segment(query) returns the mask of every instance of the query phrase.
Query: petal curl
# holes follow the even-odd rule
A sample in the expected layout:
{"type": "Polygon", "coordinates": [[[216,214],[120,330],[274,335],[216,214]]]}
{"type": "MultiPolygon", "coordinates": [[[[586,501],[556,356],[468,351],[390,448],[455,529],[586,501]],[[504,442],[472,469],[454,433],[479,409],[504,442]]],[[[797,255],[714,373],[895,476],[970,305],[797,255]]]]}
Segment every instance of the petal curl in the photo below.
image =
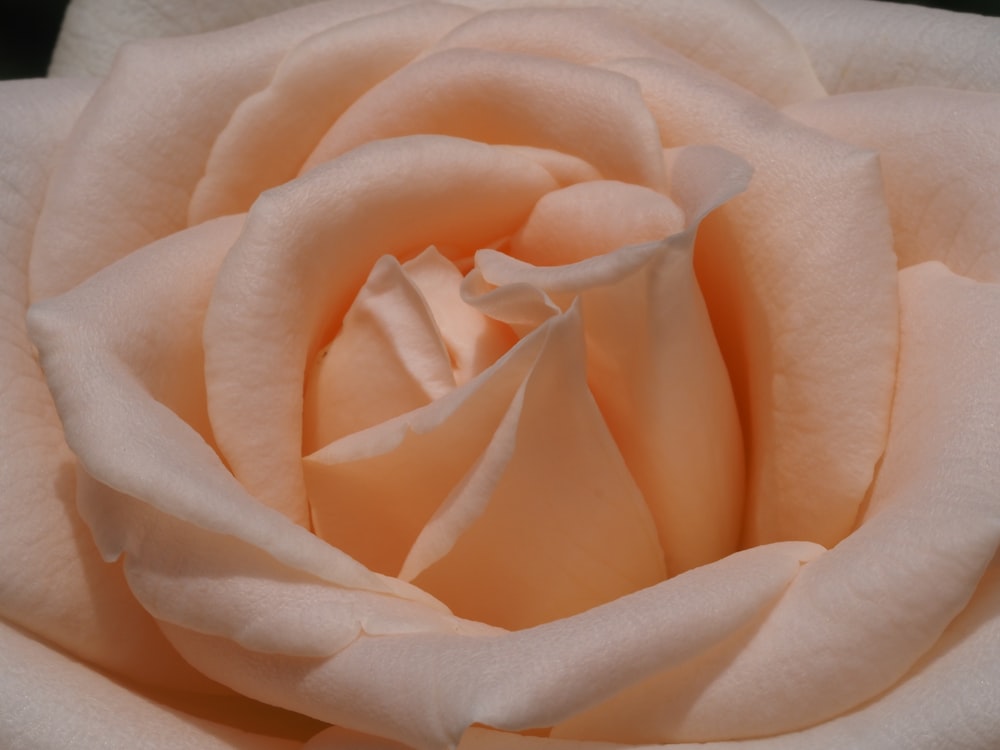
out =
{"type": "Polygon", "coordinates": [[[891,230],[876,156],[842,143],[782,116],[761,100],[680,59],[672,61],[645,59],[614,62],[608,65],[638,81],[667,145],[709,141],[744,157],[755,169],[749,190],[710,215],[699,230],[694,264],[736,392],[749,450],[750,508],[744,532],[744,545],[782,539],[808,539],[830,546],[850,532],[885,444],[896,362],[898,302],[891,230]]]}

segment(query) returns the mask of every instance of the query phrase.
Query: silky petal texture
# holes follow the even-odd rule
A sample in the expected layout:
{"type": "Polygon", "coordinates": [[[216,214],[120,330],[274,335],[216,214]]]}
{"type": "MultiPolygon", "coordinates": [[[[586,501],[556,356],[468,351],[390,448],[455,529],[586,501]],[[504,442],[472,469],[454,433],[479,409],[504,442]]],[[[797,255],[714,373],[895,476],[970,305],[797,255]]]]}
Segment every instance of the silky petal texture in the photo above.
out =
{"type": "Polygon", "coordinates": [[[496,9],[529,6],[554,7],[607,7],[660,42],[707,68],[715,71],[776,104],[809,99],[825,93],[798,41],[755,2],[744,0],[674,0],[668,3],[657,0],[630,0],[626,2],[605,0],[463,0],[463,4],[475,7],[496,9]]]}
{"type": "Polygon", "coordinates": [[[356,2],[313,5],[234,29],[196,37],[144,41],[127,47],[80,119],[56,167],[38,225],[31,260],[32,301],[61,293],[133,250],[187,226],[190,196],[204,172],[213,142],[242,99],[265,86],[288,48],[322,28],[399,2],[356,2]]]}
{"type": "Polygon", "coordinates": [[[60,143],[94,87],[88,80],[5,83],[0,89],[0,108],[4,113],[0,138],[0,327],[0,443],[5,447],[0,459],[0,504],[4,521],[0,528],[0,613],[5,619],[40,635],[79,657],[141,682],[167,687],[211,689],[211,684],[187,666],[163,638],[148,615],[133,599],[118,568],[104,565],[85,525],[75,512],[75,459],[64,443],[62,429],[24,324],[28,293],[27,265],[33,229],[47,184],[47,174],[60,143]]]}
{"type": "Polygon", "coordinates": [[[549,726],[658,669],[683,662],[761,617],[798,573],[801,565],[823,550],[809,543],[783,543],[745,551],[575,616],[522,631],[499,635],[424,635],[360,638],[326,661],[256,653],[239,647],[231,640],[204,635],[166,623],[163,631],[188,659],[206,673],[255,698],[358,731],[372,733],[422,749],[454,746],[467,727],[476,722],[509,730],[549,726]]]}
{"type": "Polygon", "coordinates": [[[563,151],[586,160],[607,178],[661,189],[665,187],[660,150],[660,137],[634,83],[621,75],[564,62],[524,55],[464,49],[445,50],[412,63],[367,92],[332,126],[304,166],[305,170],[373,140],[428,132],[495,144],[510,144],[563,151]]]}
{"type": "Polygon", "coordinates": [[[830,93],[839,93],[920,85],[1000,92],[1000,19],[968,13],[955,13],[944,10],[865,0],[756,0],[802,43],[814,64],[817,74],[830,93]]]}
{"type": "MultiPolygon", "coordinates": [[[[498,307],[517,303],[520,289],[534,289],[553,305],[565,306],[572,299],[580,298],[587,337],[588,379],[610,429],[653,514],[670,575],[726,556],[737,549],[744,489],[743,450],[738,417],[728,377],[694,275],[692,256],[694,233],[704,215],[746,188],[750,169],[741,159],[715,148],[692,147],[669,154],[671,184],[676,185],[680,207],[664,197],[640,187],[601,182],[588,183],[553,192],[541,200],[509,248],[514,256],[547,259],[547,254],[595,256],[589,261],[558,267],[535,267],[503,254],[481,251],[467,285],[469,302],[520,324],[531,323],[532,308],[518,303],[511,310],[498,307]],[[616,247],[658,236],[669,241],[608,253],[616,247]],[[689,217],[682,234],[677,222],[689,217]]],[[[551,315],[550,307],[540,303],[536,308],[543,319],[551,315]]]]}
{"type": "Polygon", "coordinates": [[[330,543],[348,552],[373,569],[398,575],[415,540],[449,492],[458,485],[484,450],[546,341],[544,330],[528,337],[478,377],[444,397],[424,407],[332,443],[304,459],[305,479],[316,529],[330,543]]]}
{"type": "Polygon", "coordinates": [[[374,262],[383,254],[411,257],[433,243],[470,252],[514,231],[539,197],[556,186],[547,170],[517,153],[463,140],[434,136],[418,136],[371,143],[259,198],[249,216],[245,232],[228,255],[217,282],[205,326],[206,375],[213,429],[230,468],[250,493],[302,524],[309,519],[301,464],[302,416],[305,365],[330,338],[374,262]],[[393,221],[371,219],[390,215],[393,221]],[[245,300],[256,301],[249,310],[245,300]]]}
{"type": "Polygon", "coordinates": [[[940,639],[946,628],[970,600],[1000,544],[1000,505],[995,494],[1000,478],[1000,435],[996,431],[1000,402],[991,378],[1000,363],[1000,288],[954,276],[939,264],[924,264],[901,272],[902,342],[890,440],[863,525],[836,547],[806,567],[754,634],[621,692],[612,700],[553,729],[554,736],[634,742],[701,741],[772,735],[802,729],[858,707],[891,687],[940,639]]]}
{"type": "Polygon", "coordinates": [[[901,267],[938,259],[961,275],[986,281],[1000,282],[1000,181],[1000,96],[930,88],[908,88],[834,96],[785,109],[787,115],[837,138],[878,152],[894,230],[896,251],[901,267]]]}
{"type": "Polygon", "coordinates": [[[587,387],[584,344],[579,307],[547,324],[546,343],[474,469],[420,533],[404,567],[404,575],[427,541],[433,549],[447,548],[447,554],[415,563],[414,583],[447,603],[457,615],[510,628],[528,627],[574,614],[661,581],[665,576],[663,557],[652,518],[587,387]]]}
{"type": "Polygon", "coordinates": [[[417,3],[370,15],[338,26],[305,40],[284,58],[267,87],[243,101],[213,145],[205,172],[195,192],[189,211],[191,222],[247,209],[262,191],[293,179],[321,137],[335,120],[361,95],[472,14],[470,10],[451,5],[417,3]]]}
{"type": "Polygon", "coordinates": [[[0,682],[0,742],[4,747],[19,750],[49,750],[53,748],[135,748],[139,750],[295,750],[302,747],[301,742],[257,735],[217,723],[189,716],[154,702],[0,621],[0,669],[5,677],[0,682]]]}
{"type": "Polygon", "coordinates": [[[433,317],[421,293],[408,278],[394,256],[383,256],[374,266],[367,280],[345,316],[340,330],[334,340],[318,354],[314,369],[305,385],[303,453],[311,453],[332,441],[422,406],[445,395],[455,387],[449,355],[433,317]]]}
{"type": "Polygon", "coordinates": [[[850,532],[885,443],[897,348],[895,256],[876,155],[840,143],[782,116],[760,100],[681,60],[671,63],[648,59],[621,61],[608,65],[638,81],[667,146],[706,140],[744,157],[755,169],[749,190],[710,216],[700,227],[694,265],[736,390],[748,447],[750,503],[743,544],[801,537],[830,546],[850,532]]]}
{"type": "Polygon", "coordinates": [[[162,389],[172,371],[184,372],[185,363],[162,357],[200,338],[199,311],[208,305],[213,271],[239,226],[241,217],[226,217],[174,235],[134,253],[100,273],[67,294],[33,306],[29,312],[29,330],[40,351],[43,367],[71,446],[90,475],[126,496],[138,497],[153,510],[132,523],[116,495],[97,492],[81,499],[81,512],[89,521],[103,555],[110,561],[168,521],[159,514],[259,547],[281,563],[337,585],[390,593],[432,604],[428,596],[401,582],[377,576],[249,495],[230,473],[205,438],[158,397],[170,396],[162,389]],[[184,300],[188,318],[178,317],[176,327],[157,325],[176,300],[184,300]]]}

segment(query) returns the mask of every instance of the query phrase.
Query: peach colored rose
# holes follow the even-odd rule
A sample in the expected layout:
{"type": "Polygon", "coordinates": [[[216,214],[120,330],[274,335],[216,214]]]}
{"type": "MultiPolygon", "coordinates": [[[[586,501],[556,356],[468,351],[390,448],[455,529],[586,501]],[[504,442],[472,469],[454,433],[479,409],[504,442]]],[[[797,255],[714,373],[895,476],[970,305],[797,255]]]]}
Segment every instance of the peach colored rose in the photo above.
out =
{"type": "Polygon", "coordinates": [[[758,748],[995,748],[1000,737],[1000,303],[1000,26],[993,20],[861,1],[719,0],[368,2],[217,4],[80,0],[68,12],[51,79],[0,86],[0,322],[1,617],[0,744],[6,747],[587,749],[659,745],[758,748]]]}

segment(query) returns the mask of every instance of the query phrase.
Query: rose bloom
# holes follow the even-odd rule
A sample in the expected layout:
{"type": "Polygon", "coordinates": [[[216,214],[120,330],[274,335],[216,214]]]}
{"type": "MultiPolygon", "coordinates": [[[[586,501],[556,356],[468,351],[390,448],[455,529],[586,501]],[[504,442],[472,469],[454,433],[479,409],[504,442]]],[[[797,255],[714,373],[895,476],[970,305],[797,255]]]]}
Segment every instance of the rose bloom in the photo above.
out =
{"type": "Polygon", "coordinates": [[[1000,744],[1000,22],[859,0],[583,0],[317,3],[80,0],[70,7],[50,78],[0,85],[0,462],[3,520],[0,530],[0,746],[7,748],[456,748],[464,750],[603,750],[636,746],[774,748],[997,748],[1000,744]]]}

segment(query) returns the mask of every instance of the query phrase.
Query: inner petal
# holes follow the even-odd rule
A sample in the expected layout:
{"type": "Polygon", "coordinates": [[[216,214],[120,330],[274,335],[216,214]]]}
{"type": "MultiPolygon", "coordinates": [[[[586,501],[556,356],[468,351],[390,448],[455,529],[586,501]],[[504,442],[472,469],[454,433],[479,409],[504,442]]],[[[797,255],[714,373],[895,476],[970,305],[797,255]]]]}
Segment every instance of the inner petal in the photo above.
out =
{"type": "Polygon", "coordinates": [[[394,257],[384,255],[377,263],[344,319],[341,330],[330,344],[319,353],[306,383],[303,419],[303,452],[308,453],[333,440],[416,408],[444,395],[455,387],[448,353],[428,306],[394,257]]]}
{"type": "Polygon", "coordinates": [[[666,574],[652,518],[587,387],[584,345],[578,309],[553,319],[544,329],[546,344],[475,469],[422,531],[403,569],[414,583],[448,604],[457,615],[515,630],[566,617],[659,582],[666,574]]]}

